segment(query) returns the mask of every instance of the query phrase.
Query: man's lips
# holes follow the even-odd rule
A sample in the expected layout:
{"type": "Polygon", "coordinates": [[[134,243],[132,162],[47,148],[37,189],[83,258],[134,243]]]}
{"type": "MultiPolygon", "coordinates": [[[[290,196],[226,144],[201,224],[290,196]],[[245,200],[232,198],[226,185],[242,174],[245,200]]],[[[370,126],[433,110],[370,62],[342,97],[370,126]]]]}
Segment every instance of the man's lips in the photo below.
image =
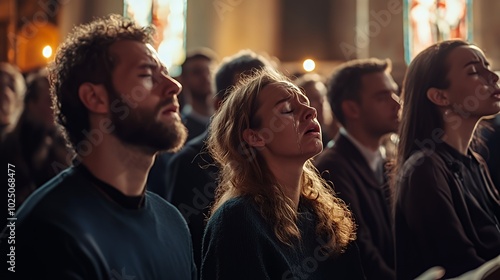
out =
{"type": "Polygon", "coordinates": [[[162,115],[166,114],[175,113],[179,113],[179,106],[173,105],[169,105],[167,106],[160,111],[160,112],[162,115]]]}

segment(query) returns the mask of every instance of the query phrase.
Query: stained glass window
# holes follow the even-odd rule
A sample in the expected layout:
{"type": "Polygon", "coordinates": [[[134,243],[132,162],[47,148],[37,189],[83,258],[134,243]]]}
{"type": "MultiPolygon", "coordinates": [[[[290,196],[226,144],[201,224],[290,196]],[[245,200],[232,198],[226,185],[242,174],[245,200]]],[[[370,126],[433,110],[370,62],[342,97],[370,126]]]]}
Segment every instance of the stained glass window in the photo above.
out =
{"type": "Polygon", "coordinates": [[[405,24],[404,28],[405,34],[405,59],[408,64],[420,51],[433,44],[444,40],[457,39],[472,40],[472,0],[404,0],[404,10],[405,24]]]}
{"type": "Polygon", "coordinates": [[[180,72],[180,66],[185,58],[185,43],[186,21],[186,0],[124,0],[124,15],[133,19],[139,24],[144,26],[153,24],[156,28],[155,48],[158,52],[160,58],[167,67],[172,76],[177,76],[180,72]]]}

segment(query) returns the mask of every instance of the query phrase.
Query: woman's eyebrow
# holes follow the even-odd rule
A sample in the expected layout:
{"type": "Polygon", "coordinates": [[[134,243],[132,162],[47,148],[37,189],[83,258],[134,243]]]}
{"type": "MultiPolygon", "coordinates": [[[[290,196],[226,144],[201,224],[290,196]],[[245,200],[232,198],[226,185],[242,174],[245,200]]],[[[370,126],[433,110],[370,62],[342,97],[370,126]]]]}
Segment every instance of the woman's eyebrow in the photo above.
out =
{"type": "Polygon", "coordinates": [[[285,102],[291,99],[292,97],[293,96],[289,95],[288,96],[281,99],[277,101],[274,105],[275,106],[276,106],[281,103],[285,102]]]}

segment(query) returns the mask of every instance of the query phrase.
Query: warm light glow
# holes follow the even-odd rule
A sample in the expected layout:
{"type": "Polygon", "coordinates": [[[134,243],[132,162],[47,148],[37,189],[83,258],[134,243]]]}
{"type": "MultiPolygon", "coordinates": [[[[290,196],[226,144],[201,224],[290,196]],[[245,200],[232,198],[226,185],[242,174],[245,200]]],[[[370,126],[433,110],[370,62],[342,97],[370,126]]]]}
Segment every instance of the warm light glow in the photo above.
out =
{"type": "Polygon", "coordinates": [[[48,45],[44,47],[42,51],[42,55],[46,58],[50,58],[52,54],[52,47],[48,45]]]}
{"type": "Polygon", "coordinates": [[[314,70],[315,68],[315,62],[311,59],[305,59],[303,63],[303,67],[305,71],[310,72],[314,70]]]}
{"type": "Polygon", "coordinates": [[[153,24],[156,28],[156,34],[154,47],[157,51],[160,59],[165,65],[169,71],[170,75],[175,76],[179,75],[181,71],[181,65],[185,58],[186,6],[187,0],[123,0],[126,8],[125,13],[128,17],[132,18],[141,25],[148,25],[153,24]]]}

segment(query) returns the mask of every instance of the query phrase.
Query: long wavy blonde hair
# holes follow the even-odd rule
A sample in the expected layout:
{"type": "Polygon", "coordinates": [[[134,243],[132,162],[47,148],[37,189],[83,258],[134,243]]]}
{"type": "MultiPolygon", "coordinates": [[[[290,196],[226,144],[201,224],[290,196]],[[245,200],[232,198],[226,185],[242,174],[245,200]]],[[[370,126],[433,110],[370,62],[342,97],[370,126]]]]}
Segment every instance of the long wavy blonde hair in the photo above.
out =
{"type": "MultiPolygon", "coordinates": [[[[214,116],[211,124],[207,146],[209,152],[219,166],[220,170],[220,176],[214,204],[211,210],[211,215],[225,202],[231,198],[245,196],[253,198],[265,220],[271,224],[277,237],[282,243],[292,246],[294,240],[301,240],[300,232],[297,226],[297,212],[294,208],[291,200],[285,194],[263,158],[257,150],[246,143],[243,138],[243,131],[248,128],[258,128],[261,121],[257,119],[256,112],[259,106],[257,98],[264,87],[271,84],[278,84],[292,91],[301,91],[285,77],[271,69],[263,69],[241,80],[229,95],[218,111],[214,116]]],[[[319,236],[327,238],[328,242],[323,246],[331,253],[341,253],[350,242],[355,239],[355,225],[350,212],[343,201],[336,196],[328,185],[321,177],[311,161],[307,160],[304,165],[301,180],[301,203],[308,205],[314,212],[318,220],[316,231],[319,236]]]]}

